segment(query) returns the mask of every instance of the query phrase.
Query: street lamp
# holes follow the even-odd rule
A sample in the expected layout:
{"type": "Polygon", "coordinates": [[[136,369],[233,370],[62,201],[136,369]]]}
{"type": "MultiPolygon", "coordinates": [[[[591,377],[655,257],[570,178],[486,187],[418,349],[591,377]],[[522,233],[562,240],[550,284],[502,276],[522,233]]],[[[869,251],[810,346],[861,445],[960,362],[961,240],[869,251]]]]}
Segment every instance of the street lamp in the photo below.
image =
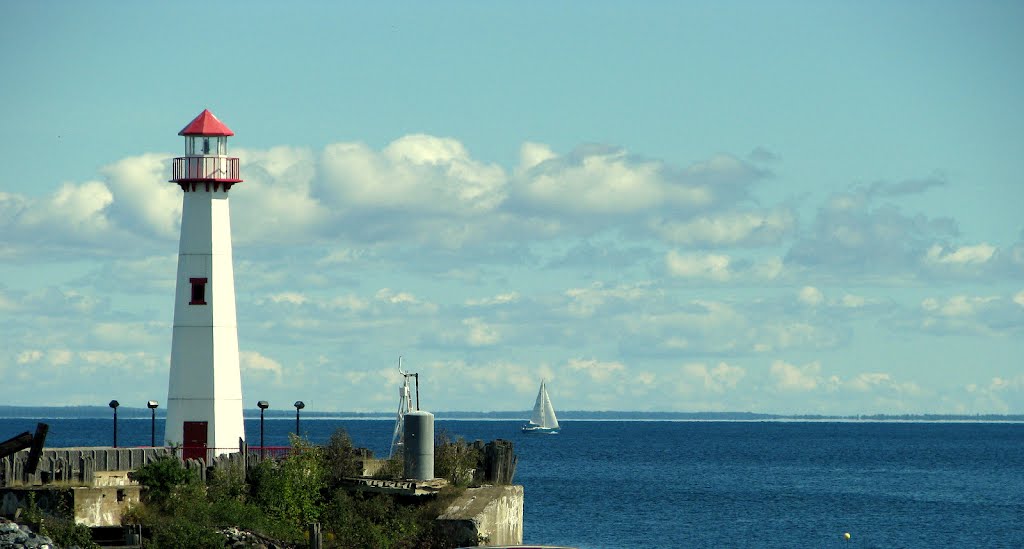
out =
{"type": "Polygon", "coordinates": [[[155,411],[158,406],[158,402],[154,400],[150,400],[147,402],[147,406],[151,411],[151,447],[155,447],[155,411]]]}
{"type": "Polygon", "coordinates": [[[261,459],[264,455],[264,412],[269,406],[268,402],[264,400],[259,400],[257,405],[260,410],[260,439],[261,459]]]}
{"type": "Polygon", "coordinates": [[[118,447],[117,440],[117,407],[119,406],[119,402],[116,400],[111,400],[108,405],[113,409],[113,447],[116,448],[118,447]]]}
{"type": "Polygon", "coordinates": [[[300,436],[299,416],[300,412],[298,412],[306,406],[302,401],[297,401],[293,404],[296,409],[296,436],[300,436]]]}

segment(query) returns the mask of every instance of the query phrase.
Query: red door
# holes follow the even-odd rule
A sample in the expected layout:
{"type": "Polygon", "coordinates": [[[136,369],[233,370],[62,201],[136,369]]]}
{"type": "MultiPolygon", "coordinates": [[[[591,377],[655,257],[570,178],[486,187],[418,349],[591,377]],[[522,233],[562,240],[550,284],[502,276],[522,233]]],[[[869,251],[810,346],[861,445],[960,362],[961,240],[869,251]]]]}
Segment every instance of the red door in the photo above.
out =
{"type": "Polygon", "coordinates": [[[185,421],[183,425],[183,437],[184,441],[183,450],[183,459],[206,459],[208,422],[185,421]]]}

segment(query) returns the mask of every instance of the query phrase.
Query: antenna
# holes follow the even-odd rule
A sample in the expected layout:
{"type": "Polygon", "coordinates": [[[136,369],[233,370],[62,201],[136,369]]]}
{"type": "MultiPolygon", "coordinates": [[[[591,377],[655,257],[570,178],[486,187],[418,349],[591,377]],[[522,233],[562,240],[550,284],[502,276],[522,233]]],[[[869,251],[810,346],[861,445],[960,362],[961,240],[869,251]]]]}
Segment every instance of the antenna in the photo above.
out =
{"type": "Polygon", "coordinates": [[[402,354],[399,357],[399,372],[405,379],[406,387],[408,384],[408,377],[415,377],[416,407],[417,412],[420,410],[419,393],[419,382],[418,373],[411,373],[403,370],[402,363],[402,354]]]}
{"type": "Polygon", "coordinates": [[[400,354],[398,368],[399,372],[403,377],[403,384],[399,389],[400,398],[395,427],[393,434],[391,450],[390,454],[393,456],[396,449],[401,449],[403,445],[402,441],[404,434],[404,415],[412,411],[412,402],[409,385],[409,378],[414,377],[416,381],[416,410],[419,411],[419,394],[418,373],[411,373],[404,370],[402,362],[403,357],[400,354]]]}

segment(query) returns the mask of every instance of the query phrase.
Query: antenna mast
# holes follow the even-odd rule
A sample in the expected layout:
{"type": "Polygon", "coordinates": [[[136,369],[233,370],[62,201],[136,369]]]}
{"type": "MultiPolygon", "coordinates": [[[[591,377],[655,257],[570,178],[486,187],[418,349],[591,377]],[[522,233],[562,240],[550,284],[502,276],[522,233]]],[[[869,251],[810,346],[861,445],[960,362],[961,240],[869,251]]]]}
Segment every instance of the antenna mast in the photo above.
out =
{"type": "Polygon", "coordinates": [[[400,399],[389,457],[393,457],[396,453],[396,449],[402,449],[403,445],[404,429],[404,416],[408,413],[412,411],[412,401],[409,383],[409,378],[414,376],[416,387],[416,410],[419,410],[419,396],[418,373],[410,373],[405,371],[402,366],[402,357],[400,354],[399,359],[399,372],[403,377],[403,385],[399,388],[400,399]]]}

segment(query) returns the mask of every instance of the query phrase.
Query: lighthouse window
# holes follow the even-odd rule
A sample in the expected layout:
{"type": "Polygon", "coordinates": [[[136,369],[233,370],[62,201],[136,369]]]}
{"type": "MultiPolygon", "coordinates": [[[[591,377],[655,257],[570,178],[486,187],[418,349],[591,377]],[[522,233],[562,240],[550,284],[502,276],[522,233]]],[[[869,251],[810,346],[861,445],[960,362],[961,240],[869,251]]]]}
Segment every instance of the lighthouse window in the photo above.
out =
{"type": "Polygon", "coordinates": [[[190,278],[191,288],[191,298],[190,305],[206,305],[205,294],[205,290],[208,280],[207,278],[190,278]]]}

